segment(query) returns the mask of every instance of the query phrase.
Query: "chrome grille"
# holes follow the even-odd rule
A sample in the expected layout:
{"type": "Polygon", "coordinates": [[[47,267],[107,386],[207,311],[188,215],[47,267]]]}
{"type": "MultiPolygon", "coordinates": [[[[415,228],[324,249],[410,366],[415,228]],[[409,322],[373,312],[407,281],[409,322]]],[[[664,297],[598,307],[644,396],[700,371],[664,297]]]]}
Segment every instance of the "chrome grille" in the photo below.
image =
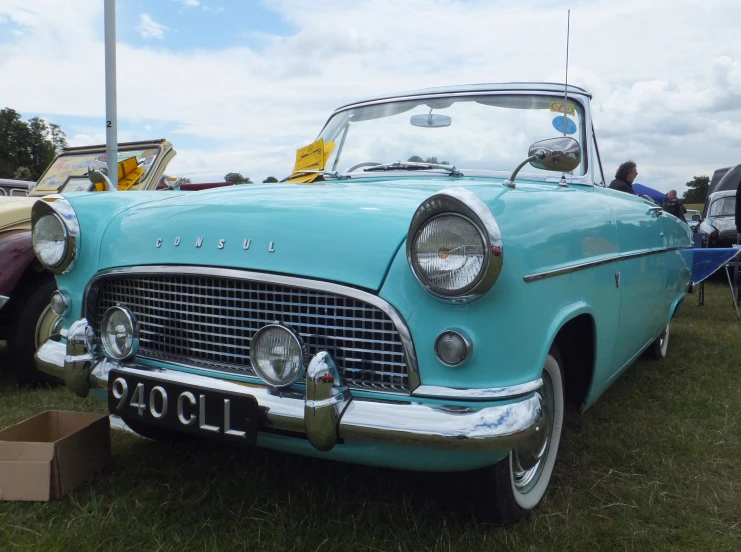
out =
{"type": "Polygon", "coordinates": [[[390,317],[380,308],[355,298],[320,290],[253,280],[184,274],[151,275],[120,275],[102,278],[94,284],[91,307],[96,328],[100,328],[103,312],[112,306],[121,305],[129,308],[137,319],[140,329],[139,357],[245,375],[254,375],[249,359],[250,343],[254,333],[266,324],[278,322],[287,325],[299,333],[312,355],[324,349],[332,355],[350,387],[407,393],[409,387],[407,362],[401,337],[390,317]]]}

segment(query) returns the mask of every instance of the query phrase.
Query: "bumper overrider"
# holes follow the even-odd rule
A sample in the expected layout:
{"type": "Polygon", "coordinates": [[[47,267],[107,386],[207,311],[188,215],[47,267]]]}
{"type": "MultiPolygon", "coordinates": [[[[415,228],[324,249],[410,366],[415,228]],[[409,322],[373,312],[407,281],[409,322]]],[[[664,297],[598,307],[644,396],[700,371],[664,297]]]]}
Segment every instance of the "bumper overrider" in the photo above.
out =
{"type": "Polygon", "coordinates": [[[343,383],[331,355],[320,351],[311,360],[306,371],[306,391],[285,390],[236,382],[130,362],[118,363],[105,357],[95,343],[93,330],[84,318],[73,323],[68,330],[47,340],[36,353],[36,364],[41,371],[63,379],[70,390],[85,398],[91,389],[108,392],[110,370],[136,377],[145,377],[180,386],[210,389],[238,396],[254,397],[264,414],[258,429],[270,429],[305,436],[317,450],[328,451],[344,440],[380,442],[387,444],[472,452],[506,451],[527,443],[541,441],[546,422],[539,384],[519,386],[517,392],[480,394],[478,399],[501,400],[505,404],[485,405],[471,401],[465,406],[461,406],[461,390],[449,388],[450,405],[445,405],[445,389],[434,387],[435,404],[420,402],[413,392],[411,401],[396,397],[370,399],[353,395],[343,383]]]}

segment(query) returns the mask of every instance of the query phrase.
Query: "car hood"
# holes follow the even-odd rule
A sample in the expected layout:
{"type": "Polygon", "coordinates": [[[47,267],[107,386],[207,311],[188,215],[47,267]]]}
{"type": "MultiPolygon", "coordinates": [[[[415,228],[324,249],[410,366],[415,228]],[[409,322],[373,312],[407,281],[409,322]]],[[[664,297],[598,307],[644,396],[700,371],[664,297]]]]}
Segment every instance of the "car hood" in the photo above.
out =
{"type": "Polygon", "coordinates": [[[4,197],[0,198],[0,232],[12,230],[31,229],[31,211],[33,204],[39,199],[23,196],[17,197],[4,197]]]}
{"type": "Polygon", "coordinates": [[[336,182],[306,185],[286,184],[247,185],[218,190],[179,194],[167,200],[140,204],[117,214],[106,228],[101,242],[98,269],[138,265],[176,264],[234,268],[288,274],[334,281],[374,290],[380,289],[389,266],[405,237],[412,215],[423,200],[450,183],[444,180],[415,184],[336,182]]]}

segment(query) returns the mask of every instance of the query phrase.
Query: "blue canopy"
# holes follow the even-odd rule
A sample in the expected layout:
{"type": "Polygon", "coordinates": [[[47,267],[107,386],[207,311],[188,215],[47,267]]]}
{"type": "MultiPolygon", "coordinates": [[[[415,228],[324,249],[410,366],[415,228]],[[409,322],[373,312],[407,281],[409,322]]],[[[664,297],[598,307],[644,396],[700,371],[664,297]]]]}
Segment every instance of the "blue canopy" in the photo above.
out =
{"type": "Polygon", "coordinates": [[[639,183],[634,182],[632,186],[634,191],[638,195],[646,195],[651,198],[655,201],[661,204],[666,194],[664,193],[639,183]]]}

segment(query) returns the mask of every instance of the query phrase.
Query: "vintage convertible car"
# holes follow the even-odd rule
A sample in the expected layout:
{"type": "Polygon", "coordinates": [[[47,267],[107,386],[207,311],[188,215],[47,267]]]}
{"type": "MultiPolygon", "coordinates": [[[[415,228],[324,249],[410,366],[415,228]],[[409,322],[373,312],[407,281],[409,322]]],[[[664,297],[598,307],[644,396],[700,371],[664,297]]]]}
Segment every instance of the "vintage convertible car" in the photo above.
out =
{"type": "Polygon", "coordinates": [[[509,523],[523,518],[541,502],[549,484],[559,448],[566,405],[587,409],[642,352],[661,359],[667,353],[670,321],[688,290],[691,235],[687,226],[641,198],[605,188],[591,119],[589,93],[579,87],[558,85],[514,83],[459,86],[383,96],[342,106],[330,118],[317,141],[297,153],[297,170],[286,182],[162,197],[156,193],[53,196],[35,204],[33,214],[34,247],[41,263],[56,274],[59,290],[53,300],[64,328],[42,345],[35,356],[40,370],[64,379],[68,388],[81,396],[95,395],[139,434],[162,440],[182,433],[341,461],[416,470],[458,471],[483,470],[474,490],[478,515],[509,523]]]}
{"type": "MultiPolygon", "coordinates": [[[[89,163],[105,160],[105,145],[66,148],[52,162],[37,183],[0,180],[0,197],[0,207],[0,340],[7,340],[12,364],[22,380],[31,380],[37,377],[33,356],[36,350],[50,334],[58,318],[49,305],[49,299],[56,286],[53,275],[36,261],[31,241],[31,208],[40,197],[58,192],[91,191],[95,187],[87,175],[89,163]]],[[[123,143],[119,145],[119,187],[123,190],[148,190],[172,188],[176,180],[163,174],[176,152],[168,141],[161,139],[139,142],[123,143]]],[[[193,190],[213,184],[188,184],[193,190]]]]}

